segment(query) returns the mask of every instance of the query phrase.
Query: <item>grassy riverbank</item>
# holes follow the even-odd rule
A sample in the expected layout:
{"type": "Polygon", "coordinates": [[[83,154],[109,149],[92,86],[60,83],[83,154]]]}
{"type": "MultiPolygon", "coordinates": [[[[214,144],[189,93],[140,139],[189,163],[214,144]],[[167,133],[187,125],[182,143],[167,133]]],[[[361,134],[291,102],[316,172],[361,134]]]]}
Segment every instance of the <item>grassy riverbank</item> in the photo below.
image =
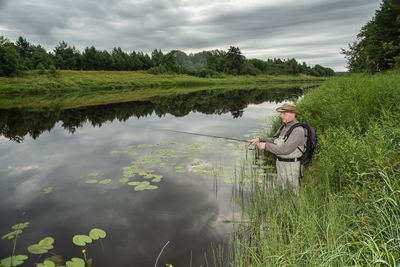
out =
{"type": "Polygon", "coordinates": [[[32,71],[30,72],[25,72],[19,77],[8,78],[0,77],[0,94],[31,93],[62,92],[81,91],[79,92],[103,90],[130,90],[150,88],[159,88],[203,86],[244,85],[264,83],[299,82],[306,82],[321,81],[324,79],[304,75],[294,76],[233,76],[225,75],[220,78],[204,78],[186,75],[168,74],[151,75],[144,71],[57,71],[56,74],[45,73],[40,75],[36,72],[32,71]]]}
{"type": "Polygon", "coordinates": [[[277,83],[265,85],[263,84],[207,86],[178,87],[166,88],[162,87],[158,88],[147,88],[132,90],[100,90],[88,92],[81,91],[71,92],[62,92],[58,93],[54,92],[35,94],[0,94],[0,109],[20,108],[39,109],[56,107],[60,109],[66,109],[82,107],[136,101],[145,101],[150,100],[154,97],[167,97],[173,95],[186,94],[198,91],[217,90],[221,93],[232,90],[242,90],[265,89],[272,93],[294,87],[298,87],[303,89],[316,86],[316,83],[303,83],[297,82],[295,83],[277,83]]]}
{"type": "Polygon", "coordinates": [[[26,72],[23,77],[11,78],[0,78],[0,108],[40,108],[45,107],[74,108],[83,106],[98,105],[134,101],[144,101],[156,96],[166,96],[174,94],[187,93],[208,89],[242,89],[265,88],[278,88],[292,86],[308,87],[323,82],[321,78],[302,76],[229,76],[222,78],[203,78],[191,76],[174,74],[152,75],[145,72],[77,71],[59,71],[57,75],[53,76],[49,74],[39,75],[34,72],[26,72]]]}
{"type": "Polygon", "coordinates": [[[308,122],[316,128],[319,139],[318,147],[312,167],[308,168],[302,181],[300,197],[294,201],[286,194],[284,200],[266,191],[262,185],[257,185],[247,200],[245,208],[249,222],[241,224],[236,242],[237,247],[236,256],[232,260],[235,266],[393,266],[400,264],[400,131],[400,74],[398,71],[374,75],[351,75],[331,79],[319,87],[309,92],[299,101],[298,106],[302,113],[300,119],[308,122]]]}

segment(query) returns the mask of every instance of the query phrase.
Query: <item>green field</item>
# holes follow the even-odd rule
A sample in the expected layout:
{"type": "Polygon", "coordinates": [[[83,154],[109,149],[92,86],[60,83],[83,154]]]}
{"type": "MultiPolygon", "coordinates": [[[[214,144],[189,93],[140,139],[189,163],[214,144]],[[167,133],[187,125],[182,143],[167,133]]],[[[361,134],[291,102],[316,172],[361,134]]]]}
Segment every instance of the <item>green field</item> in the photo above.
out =
{"type": "Polygon", "coordinates": [[[185,93],[207,89],[221,89],[267,88],[285,86],[289,84],[306,85],[320,83],[323,79],[307,76],[224,76],[224,78],[206,78],[184,75],[170,74],[154,75],[141,71],[132,72],[92,71],[57,71],[56,76],[49,73],[40,75],[36,72],[25,72],[21,77],[7,78],[0,78],[0,108],[31,107],[58,106],[62,108],[71,108],[83,106],[135,101],[143,101],[155,96],[162,96],[181,93],[185,93]]]}

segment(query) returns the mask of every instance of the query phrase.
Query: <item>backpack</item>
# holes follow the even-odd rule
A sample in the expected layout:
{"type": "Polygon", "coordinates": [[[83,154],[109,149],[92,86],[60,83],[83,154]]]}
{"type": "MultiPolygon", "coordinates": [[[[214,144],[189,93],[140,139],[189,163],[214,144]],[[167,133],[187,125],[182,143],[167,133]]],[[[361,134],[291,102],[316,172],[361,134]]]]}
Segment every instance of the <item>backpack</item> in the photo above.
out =
{"type": "MultiPolygon", "coordinates": [[[[301,164],[306,165],[311,163],[312,157],[317,144],[317,136],[315,131],[313,127],[307,123],[305,122],[301,122],[294,124],[287,132],[284,137],[285,142],[286,141],[293,130],[297,127],[303,127],[305,131],[306,142],[305,146],[305,150],[303,152],[299,147],[298,149],[303,153],[300,159],[301,164]]],[[[280,130],[278,134],[279,135],[281,130],[280,130]]]]}

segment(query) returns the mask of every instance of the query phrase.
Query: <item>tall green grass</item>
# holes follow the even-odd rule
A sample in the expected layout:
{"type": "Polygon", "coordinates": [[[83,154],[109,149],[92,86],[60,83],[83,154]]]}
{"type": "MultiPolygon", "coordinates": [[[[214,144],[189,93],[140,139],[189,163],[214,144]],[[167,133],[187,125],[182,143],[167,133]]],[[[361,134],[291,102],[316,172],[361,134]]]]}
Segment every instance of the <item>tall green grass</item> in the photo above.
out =
{"type": "Polygon", "coordinates": [[[173,87],[188,88],[196,86],[203,86],[244,85],[264,83],[310,82],[322,82],[324,78],[301,75],[297,76],[268,76],[264,75],[256,76],[234,76],[226,75],[221,78],[205,78],[187,75],[169,74],[160,74],[156,75],[150,74],[144,71],[64,71],[57,71],[56,75],[48,73],[41,75],[34,71],[23,72],[22,76],[9,78],[5,77],[0,77],[0,94],[17,94],[40,93],[79,92],[101,91],[108,90],[130,90],[160,88],[169,88],[173,87]]]}
{"type": "Polygon", "coordinates": [[[352,75],[331,79],[318,88],[307,93],[297,104],[302,113],[299,119],[308,122],[316,128],[319,137],[317,150],[311,167],[307,168],[301,183],[300,197],[296,198],[287,193],[282,195],[262,185],[256,185],[246,199],[244,209],[247,214],[246,222],[239,225],[239,229],[234,242],[234,254],[229,263],[235,266],[400,266],[400,98],[400,73],[395,71],[372,76],[366,75],[352,75]]]}

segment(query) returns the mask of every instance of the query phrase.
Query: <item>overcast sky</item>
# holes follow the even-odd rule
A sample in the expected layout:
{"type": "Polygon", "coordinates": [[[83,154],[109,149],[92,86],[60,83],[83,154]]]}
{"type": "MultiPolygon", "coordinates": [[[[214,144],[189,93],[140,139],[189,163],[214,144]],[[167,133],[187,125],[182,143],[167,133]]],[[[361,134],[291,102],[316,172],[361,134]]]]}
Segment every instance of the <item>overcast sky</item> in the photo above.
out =
{"type": "Polygon", "coordinates": [[[127,52],[135,51],[149,53],[155,49],[161,49],[164,53],[176,49],[181,50],[188,54],[208,50],[218,49],[227,51],[231,45],[239,47],[247,59],[256,58],[265,60],[274,57],[283,59],[294,58],[300,63],[304,61],[311,66],[318,64],[340,71],[346,70],[346,61],[341,53],[341,48],[347,48],[347,44],[354,41],[362,26],[370,20],[379,7],[381,0],[229,0],[73,0],[66,1],[47,0],[0,0],[0,34],[15,42],[20,35],[33,44],[40,44],[50,52],[59,42],[64,41],[82,52],[84,48],[93,45],[98,49],[111,51],[115,47],[120,47],[127,52]]]}

